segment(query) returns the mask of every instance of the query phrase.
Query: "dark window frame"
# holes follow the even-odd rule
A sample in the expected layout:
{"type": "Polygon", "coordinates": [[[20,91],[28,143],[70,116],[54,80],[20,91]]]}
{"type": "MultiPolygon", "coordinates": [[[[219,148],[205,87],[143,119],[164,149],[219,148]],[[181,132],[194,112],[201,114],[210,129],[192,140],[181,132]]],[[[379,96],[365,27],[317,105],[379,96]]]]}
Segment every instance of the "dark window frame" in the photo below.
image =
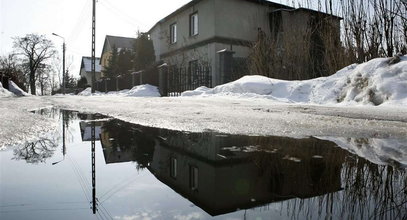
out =
{"type": "Polygon", "coordinates": [[[197,191],[199,186],[199,168],[197,166],[189,165],[189,181],[190,189],[194,191],[197,191]]]}
{"type": "Polygon", "coordinates": [[[177,177],[177,171],[178,163],[177,158],[173,157],[170,157],[170,174],[171,178],[176,179],[177,177]]]}

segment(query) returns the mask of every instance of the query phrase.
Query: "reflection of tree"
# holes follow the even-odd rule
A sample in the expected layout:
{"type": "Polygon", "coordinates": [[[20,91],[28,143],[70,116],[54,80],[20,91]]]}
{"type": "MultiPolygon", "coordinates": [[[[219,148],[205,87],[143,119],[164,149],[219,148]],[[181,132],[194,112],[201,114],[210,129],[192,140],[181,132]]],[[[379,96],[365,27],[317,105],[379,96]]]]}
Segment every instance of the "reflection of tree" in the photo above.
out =
{"type": "Polygon", "coordinates": [[[407,219],[407,174],[406,169],[374,164],[362,158],[349,155],[343,163],[341,173],[343,191],[338,193],[331,193],[321,196],[303,200],[295,200],[287,202],[285,205],[287,209],[287,214],[293,217],[306,215],[308,219],[319,218],[319,219],[332,217],[335,219],[407,219]]]}
{"type": "Polygon", "coordinates": [[[24,160],[28,163],[34,164],[43,163],[54,154],[55,149],[56,151],[57,144],[53,141],[49,139],[44,139],[29,143],[24,146],[25,147],[19,148],[14,150],[14,158],[12,159],[19,160],[24,160]]]}
{"type": "Polygon", "coordinates": [[[152,156],[154,151],[154,139],[150,136],[155,133],[152,131],[146,131],[150,128],[140,126],[139,129],[136,125],[117,120],[109,120],[103,124],[103,130],[108,135],[111,142],[112,146],[114,152],[120,152],[123,154],[131,155],[132,160],[137,162],[137,168],[143,168],[147,167],[152,160],[152,156]]]}

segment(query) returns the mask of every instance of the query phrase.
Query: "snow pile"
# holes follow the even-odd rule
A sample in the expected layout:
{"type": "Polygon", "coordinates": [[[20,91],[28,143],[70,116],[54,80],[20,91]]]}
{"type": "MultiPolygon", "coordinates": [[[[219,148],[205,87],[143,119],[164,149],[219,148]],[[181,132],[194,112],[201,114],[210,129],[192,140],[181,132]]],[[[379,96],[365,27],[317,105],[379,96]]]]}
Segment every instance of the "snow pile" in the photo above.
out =
{"type": "Polygon", "coordinates": [[[10,97],[15,95],[6,89],[4,88],[3,87],[1,81],[0,84],[0,97],[10,97]]]}
{"type": "MultiPolygon", "coordinates": [[[[90,87],[86,88],[86,89],[79,93],[77,94],[80,96],[92,96],[91,87],[90,87]]],[[[103,94],[98,91],[94,91],[96,92],[92,95],[98,95],[103,94]]]]}
{"type": "Polygon", "coordinates": [[[9,80],[9,91],[13,93],[18,96],[30,96],[30,94],[21,89],[18,85],[16,85],[13,81],[9,80]]]}
{"type": "Polygon", "coordinates": [[[211,96],[215,95],[266,98],[286,102],[304,103],[325,104],[333,104],[337,103],[371,105],[399,105],[403,106],[407,105],[407,56],[402,56],[397,64],[389,64],[389,58],[378,58],[359,65],[353,64],[339,71],[332,76],[302,81],[289,81],[273,79],[262,76],[245,76],[236,81],[221,85],[211,89],[205,87],[201,87],[193,91],[182,92],[182,96],[211,96]]]}
{"type": "Polygon", "coordinates": [[[126,90],[107,92],[109,93],[104,93],[96,91],[93,95],[91,92],[91,88],[88,88],[77,95],[82,96],[115,96],[136,97],[159,97],[161,96],[157,87],[147,84],[145,85],[141,85],[133,87],[131,90],[126,89],[126,90]]]}
{"type": "Polygon", "coordinates": [[[130,91],[128,91],[126,96],[139,97],[159,97],[161,96],[157,87],[147,84],[146,85],[142,85],[133,87],[130,91]]]}

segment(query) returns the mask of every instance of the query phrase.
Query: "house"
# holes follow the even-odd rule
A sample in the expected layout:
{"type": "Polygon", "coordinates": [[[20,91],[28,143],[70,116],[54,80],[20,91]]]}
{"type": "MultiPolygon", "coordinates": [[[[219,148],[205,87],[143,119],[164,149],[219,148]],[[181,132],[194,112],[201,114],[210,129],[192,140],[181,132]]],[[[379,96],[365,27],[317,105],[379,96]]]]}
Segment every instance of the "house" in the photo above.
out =
{"type": "MultiPolygon", "coordinates": [[[[149,31],[150,36],[153,41],[156,59],[156,61],[163,61],[169,65],[186,66],[192,68],[198,64],[209,65],[211,68],[212,86],[214,86],[225,83],[226,76],[222,76],[220,57],[219,50],[231,51],[236,58],[247,58],[253,45],[257,40],[260,32],[285,38],[287,35],[283,34],[289,29],[296,31],[302,31],[307,28],[297,28],[298,26],[305,27],[310,23],[310,19],[316,14],[324,14],[323,19],[331,20],[336,24],[335,28],[339,29],[340,18],[308,9],[301,8],[297,9],[284,5],[264,0],[193,0],[161,20],[152,27],[149,31]]],[[[300,36],[301,32],[295,33],[300,36]]],[[[339,40],[339,30],[338,32],[338,42],[339,40]]]]}
{"type": "MultiPolygon", "coordinates": [[[[82,57],[81,64],[80,72],[79,74],[81,78],[86,78],[88,86],[92,84],[92,67],[91,69],[92,62],[92,58],[90,57],[82,57]]],[[[100,58],[95,58],[95,81],[99,80],[101,77],[101,67],[99,63],[100,63],[100,58]]]]}
{"type": "Polygon", "coordinates": [[[121,49],[133,50],[134,45],[135,41],[135,38],[122,37],[118,36],[113,36],[107,35],[105,38],[100,61],[100,65],[102,66],[102,77],[104,76],[103,71],[106,67],[107,66],[114,47],[116,47],[118,51],[123,50],[121,49]]]}

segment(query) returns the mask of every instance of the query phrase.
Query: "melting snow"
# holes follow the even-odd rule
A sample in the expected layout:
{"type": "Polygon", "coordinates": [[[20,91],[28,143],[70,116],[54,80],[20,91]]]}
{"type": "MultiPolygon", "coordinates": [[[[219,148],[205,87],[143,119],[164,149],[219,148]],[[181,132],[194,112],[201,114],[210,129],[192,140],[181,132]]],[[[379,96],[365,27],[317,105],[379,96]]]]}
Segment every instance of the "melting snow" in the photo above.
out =
{"type": "Polygon", "coordinates": [[[23,90],[17,85],[13,82],[14,81],[9,80],[9,91],[13,93],[18,96],[29,96],[32,95],[28,93],[23,90]]]}
{"type": "Polygon", "coordinates": [[[407,56],[402,56],[400,62],[392,65],[388,64],[389,58],[378,58],[362,64],[349,66],[328,77],[323,77],[315,79],[300,81],[291,81],[279,80],[255,75],[249,76],[245,76],[238,80],[233,82],[218,86],[212,89],[201,87],[195,90],[183,92],[181,96],[234,96],[248,98],[265,98],[284,102],[293,103],[332,104],[341,103],[347,105],[392,105],[407,106],[407,56]]]}
{"type": "Polygon", "coordinates": [[[161,96],[157,87],[147,84],[145,85],[141,85],[133,87],[131,90],[123,90],[115,92],[102,93],[97,91],[93,94],[91,92],[91,88],[88,88],[77,95],[82,96],[113,96],[142,97],[159,97],[161,96]]]}

